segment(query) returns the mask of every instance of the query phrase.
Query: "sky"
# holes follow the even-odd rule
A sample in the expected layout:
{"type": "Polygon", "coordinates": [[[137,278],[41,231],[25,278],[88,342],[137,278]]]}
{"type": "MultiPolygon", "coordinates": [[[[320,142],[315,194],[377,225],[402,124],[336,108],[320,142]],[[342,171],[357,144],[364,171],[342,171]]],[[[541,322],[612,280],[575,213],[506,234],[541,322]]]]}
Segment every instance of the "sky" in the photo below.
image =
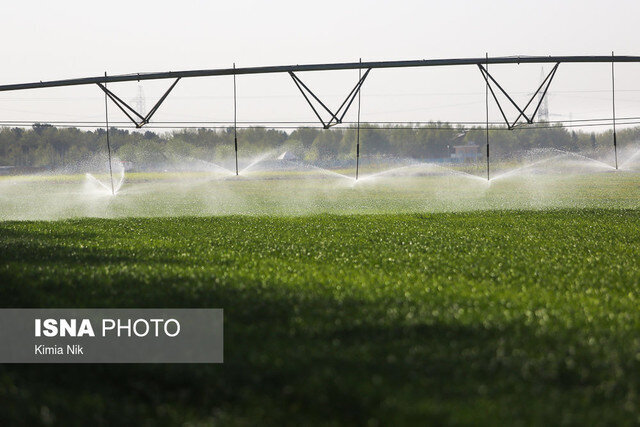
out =
{"type": "MultiPolygon", "coordinates": [[[[517,55],[611,55],[640,55],[640,32],[636,31],[639,1],[462,1],[332,1],[315,2],[287,1],[113,1],[105,2],[73,1],[27,1],[3,3],[0,30],[2,34],[0,84],[126,73],[214,68],[317,63],[330,62],[448,58],[517,55]]],[[[373,70],[362,90],[362,121],[484,121],[484,80],[475,66],[373,70]]],[[[0,121],[104,121],[104,96],[96,85],[0,93],[0,121]]],[[[611,117],[611,65],[562,64],[549,91],[550,120],[605,118],[611,117]]],[[[287,74],[237,77],[238,121],[313,121],[315,117],[287,74]]],[[[229,121],[233,119],[233,90],[231,76],[183,79],[156,114],[155,121],[229,121]]],[[[357,80],[357,70],[300,73],[300,77],[329,105],[338,106],[357,80]]],[[[538,65],[495,65],[490,71],[522,104],[541,82],[541,73],[550,71],[538,65]]],[[[640,117],[640,64],[617,64],[616,69],[616,107],[618,117],[640,117]]],[[[111,84],[109,89],[133,104],[142,90],[148,111],[171,81],[111,84]]],[[[109,107],[110,118],[115,124],[127,120],[114,106],[109,107]]],[[[490,109],[491,121],[499,119],[499,111],[492,102],[490,109]]],[[[354,108],[345,120],[355,120],[354,108]]]]}

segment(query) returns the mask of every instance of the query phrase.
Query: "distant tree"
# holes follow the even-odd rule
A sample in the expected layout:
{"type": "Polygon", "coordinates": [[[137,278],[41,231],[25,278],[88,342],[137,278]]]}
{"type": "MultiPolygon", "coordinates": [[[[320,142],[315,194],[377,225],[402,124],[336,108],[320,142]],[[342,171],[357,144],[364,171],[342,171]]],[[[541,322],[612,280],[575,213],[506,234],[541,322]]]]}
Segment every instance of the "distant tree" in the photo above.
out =
{"type": "MultiPolygon", "coordinates": [[[[103,128],[90,131],[57,127],[38,123],[29,128],[0,128],[0,165],[31,166],[51,168],[68,167],[106,151],[106,132],[103,128]]],[[[233,156],[233,128],[217,129],[187,129],[161,134],[148,130],[143,133],[124,129],[110,128],[110,141],[113,152],[122,159],[144,163],[177,161],[192,158],[215,162],[233,156]]],[[[453,145],[475,143],[483,147],[486,136],[484,127],[479,126],[464,131],[447,123],[433,122],[419,127],[410,125],[387,128],[363,123],[360,132],[361,154],[365,156],[388,156],[427,159],[448,157],[453,145]]],[[[250,156],[275,149],[290,150],[309,160],[351,159],[355,156],[356,131],[352,128],[334,128],[326,130],[317,128],[298,128],[290,133],[262,127],[251,127],[237,131],[241,156],[250,156]]],[[[517,157],[533,149],[552,148],[572,151],[610,149],[612,138],[611,130],[587,133],[577,130],[568,130],[559,125],[546,128],[522,127],[510,132],[503,127],[490,128],[491,154],[497,158],[517,157]]],[[[640,127],[619,130],[618,143],[625,145],[640,142],[640,127]]]]}

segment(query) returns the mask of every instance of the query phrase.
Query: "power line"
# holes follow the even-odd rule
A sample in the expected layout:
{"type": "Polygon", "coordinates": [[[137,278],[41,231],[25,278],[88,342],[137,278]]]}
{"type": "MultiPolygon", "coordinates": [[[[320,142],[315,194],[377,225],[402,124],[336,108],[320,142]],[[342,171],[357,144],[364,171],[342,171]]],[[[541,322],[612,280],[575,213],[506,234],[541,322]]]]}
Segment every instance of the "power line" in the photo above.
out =
{"type": "MultiPolygon", "coordinates": [[[[449,122],[445,123],[441,125],[422,125],[407,127],[397,126],[371,126],[361,125],[360,130],[444,130],[448,129],[453,130],[479,130],[482,123],[478,123],[476,127],[471,127],[449,122]]],[[[608,126],[610,123],[585,123],[567,124],[559,123],[555,124],[547,123],[541,123],[537,125],[516,126],[513,130],[522,131],[537,129],[552,129],[608,126]]],[[[190,129],[217,129],[224,130],[232,128],[232,126],[220,126],[210,125],[196,126],[184,125],[180,126],[160,125],[151,125],[145,126],[145,129],[167,129],[171,130],[190,129]]],[[[281,130],[316,129],[321,130],[325,129],[320,125],[315,124],[307,126],[289,126],[279,125],[264,127],[268,129],[281,130]]],[[[69,124],[61,123],[54,126],[60,128],[86,128],[93,129],[101,127],[97,124],[69,124]]],[[[39,124],[43,125],[48,123],[31,122],[11,123],[2,122],[5,127],[28,127],[39,124]]],[[[623,125],[633,125],[640,124],[640,120],[628,121],[617,118],[616,123],[618,126],[623,125]]],[[[133,125],[124,124],[110,127],[125,130],[140,130],[133,125]]],[[[497,122],[495,126],[490,124],[490,129],[494,131],[511,130],[497,122]]],[[[249,129],[256,128],[256,126],[238,125],[237,129],[249,129]]],[[[349,130],[354,130],[357,128],[353,125],[336,129],[349,130]]],[[[116,123],[110,122],[110,126],[116,123]]],[[[374,123],[367,123],[370,125],[374,123]]]]}
{"type": "MultiPolygon", "coordinates": [[[[484,121],[452,121],[431,120],[427,121],[366,121],[367,124],[395,125],[404,126],[428,124],[440,123],[443,125],[481,125],[487,123],[484,121]]],[[[0,125],[34,125],[39,124],[43,125],[47,124],[74,125],[102,125],[103,121],[60,121],[38,120],[0,120],[0,125]]],[[[181,125],[227,125],[233,128],[234,121],[195,121],[184,120],[180,121],[155,121],[146,126],[175,125],[171,127],[181,127],[181,125]]],[[[318,124],[314,121],[258,121],[246,120],[235,122],[244,125],[301,125],[301,126],[318,124]]],[[[603,124],[611,124],[612,117],[604,117],[602,118],[574,119],[564,120],[551,120],[537,123],[553,124],[604,122],[603,124]]],[[[633,116],[631,117],[616,117],[616,121],[640,120],[640,116],[633,116]]],[[[118,127],[125,127],[131,122],[123,121],[109,121],[113,125],[118,125],[118,127]]],[[[342,125],[356,125],[358,121],[343,121],[342,125]]],[[[504,122],[499,121],[490,121],[489,125],[499,125],[504,122]]],[[[526,125],[530,127],[533,125],[526,125]]]]}

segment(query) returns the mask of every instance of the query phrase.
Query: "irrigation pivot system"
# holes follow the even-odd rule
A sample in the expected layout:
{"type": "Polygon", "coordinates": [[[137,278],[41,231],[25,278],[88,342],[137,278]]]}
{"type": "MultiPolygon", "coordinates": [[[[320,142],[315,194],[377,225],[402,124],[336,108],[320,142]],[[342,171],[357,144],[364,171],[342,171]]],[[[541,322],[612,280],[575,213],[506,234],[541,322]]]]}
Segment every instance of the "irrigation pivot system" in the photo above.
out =
{"type": "MultiPolygon", "coordinates": [[[[499,109],[507,129],[511,130],[520,125],[532,124],[561,63],[611,63],[613,143],[615,158],[615,168],[618,169],[615,105],[615,63],[640,63],[640,56],[615,56],[613,52],[610,56],[518,56],[471,58],[431,59],[396,61],[358,62],[271,66],[236,68],[235,64],[230,68],[144,73],[91,77],[4,85],[0,85],[0,92],[95,84],[105,93],[105,118],[110,171],[111,171],[111,152],[109,138],[108,99],[110,99],[128,118],[136,128],[141,128],[148,124],[153,116],[181,79],[198,77],[233,76],[235,173],[238,174],[237,106],[236,91],[236,75],[288,73],[324,129],[341,124],[347,112],[357,97],[358,103],[356,149],[356,167],[355,176],[358,180],[360,149],[360,114],[361,88],[372,69],[449,66],[477,66],[485,82],[487,180],[490,176],[489,147],[489,93],[499,109]],[[525,106],[519,106],[488,70],[490,65],[516,64],[543,64],[546,63],[555,64],[525,106]],[[304,83],[296,73],[314,71],[330,71],[333,70],[359,70],[358,81],[337,110],[333,111],[304,83]],[[144,116],[124,101],[108,88],[107,84],[112,83],[172,79],[173,82],[148,113],[144,116]],[[502,93],[507,100],[519,113],[515,120],[509,121],[495,91],[502,93]]],[[[112,191],[113,193],[113,178],[111,173],[112,191]]]]}

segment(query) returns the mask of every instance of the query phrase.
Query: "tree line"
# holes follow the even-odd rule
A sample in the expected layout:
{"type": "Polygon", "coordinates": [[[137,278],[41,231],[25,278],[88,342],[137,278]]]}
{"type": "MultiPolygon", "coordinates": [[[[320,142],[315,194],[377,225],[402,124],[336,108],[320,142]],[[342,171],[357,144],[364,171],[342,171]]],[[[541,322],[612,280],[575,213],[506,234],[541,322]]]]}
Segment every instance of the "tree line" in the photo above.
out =
{"type": "MultiPolygon", "coordinates": [[[[46,124],[35,124],[30,128],[0,127],[0,166],[32,167],[54,169],[77,164],[106,150],[106,133],[105,129],[83,130],[76,128],[60,128],[46,124]]],[[[134,131],[112,128],[109,132],[112,151],[119,159],[136,164],[167,163],[174,159],[187,158],[213,161],[234,156],[234,128],[216,129],[187,129],[163,133],[134,131]]],[[[389,127],[363,124],[360,131],[361,151],[362,156],[381,156],[423,159],[442,159],[450,157],[456,145],[478,144],[479,155],[483,156],[486,135],[483,126],[465,130],[447,123],[435,122],[425,126],[400,125],[389,127]]],[[[299,128],[289,133],[279,130],[260,127],[238,129],[239,149],[243,155],[253,155],[275,149],[287,150],[299,157],[311,162],[327,160],[342,160],[354,158],[356,147],[356,130],[351,128],[334,128],[326,130],[315,128],[299,128]]],[[[590,152],[610,150],[612,146],[612,131],[596,132],[573,131],[560,125],[549,126],[508,131],[502,128],[490,129],[491,157],[505,158],[540,148],[551,148],[569,151],[590,152]]],[[[618,132],[618,144],[628,144],[640,140],[640,127],[623,129],[618,132]]]]}

